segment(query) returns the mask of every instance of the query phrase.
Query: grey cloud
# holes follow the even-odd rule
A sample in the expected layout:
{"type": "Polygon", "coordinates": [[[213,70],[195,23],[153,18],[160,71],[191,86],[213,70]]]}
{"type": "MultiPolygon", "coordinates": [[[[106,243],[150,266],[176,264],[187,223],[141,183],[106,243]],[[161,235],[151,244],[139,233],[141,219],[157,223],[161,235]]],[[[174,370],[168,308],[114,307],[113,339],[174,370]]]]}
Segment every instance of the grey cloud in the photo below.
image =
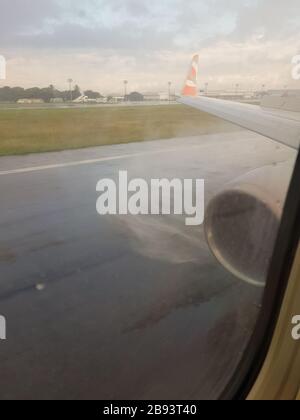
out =
{"type": "Polygon", "coordinates": [[[251,0],[212,0],[208,2],[197,0],[168,0],[162,1],[154,0],[150,3],[144,0],[90,0],[70,2],[63,0],[3,0],[0,21],[0,33],[3,46],[18,46],[42,48],[86,48],[90,47],[126,50],[141,50],[145,48],[149,50],[159,50],[164,49],[175,50],[180,47],[189,50],[212,44],[221,38],[241,42],[260,34],[266,39],[274,39],[288,37],[300,31],[300,23],[298,17],[300,10],[300,0],[251,0]],[[108,11],[111,16],[117,16],[116,22],[101,22],[93,19],[94,15],[103,13],[108,11]],[[89,25],[89,16],[92,21],[89,25]]]}
{"type": "Polygon", "coordinates": [[[143,29],[142,31],[135,28],[130,28],[125,24],[118,27],[118,31],[108,28],[93,28],[88,30],[80,25],[70,24],[58,25],[53,33],[42,33],[38,36],[24,35],[22,38],[22,45],[37,48],[52,48],[56,46],[58,48],[82,49],[87,48],[110,49],[122,50],[124,54],[129,51],[139,51],[146,50],[150,51],[158,48],[167,49],[172,47],[173,42],[170,38],[169,33],[162,30],[154,32],[148,28],[143,29]]]}
{"type": "Polygon", "coordinates": [[[264,39],[280,39],[297,34],[300,30],[300,22],[299,18],[300,8],[300,4],[299,0],[258,0],[241,2],[240,0],[227,0],[225,4],[221,0],[214,0],[214,6],[216,9],[222,7],[220,3],[223,3],[223,9],[229,11],[236,12],[236,27],[230,36],[231,40],[243,41],[253,36],[261,34],[264,39]]]}
{"type": "Polygon", "coordinates": [[[60,8],[58,3],[54,0],[42,1],[44,0],[1,0],[0,27],[0,40],[1,44],[8,40],[13,36],[16,40],[21,41],[21,36],[24,31],[29,31],[38,29],[42,27],[47,19],[59,18],[60,8]]]}
{"type": "Polygon", "coordinates": [[[10,26],[8,31],[3,30],[0,24],[0,33],[3,45],[7,47],[66,48],[113,48],[121,50],[159,50],[164,49],[175,50],[184,44],[193,48],[206,39],[210,22],[212,29],[216,27],[215,17],[209,12],[207,6],[202,2],[190,0],[189,8],[184,0],[177,0],[161,2],[157,0],[153,0],[151,8],[148,1],[139,0],[104,0],[96,2],[91,0],[74,4],[72,11],[68,10],[65,3],[52,0],[48,2],[40,0],[25,0],[26,8],[20,0],[13,0],[13,6],[6,5],[6,24],[10,26]],[[117,23],[111,22],[102,23],[93,21],[93,6],[98,12],[109,11],[111,16],[118,16],[117,23]],[[12,13],[13,7],[17,8],[21,4],[17,14],[12,13]],[[43,8],[41,3],[48,6],[43,8]],[[180,44],[179,40],[186,40],[180,44]],[[69,19],[64,18],[66,13],[69,19]],[[88,21],[90,15],[91,22],[88,21]]]}
{"type": "Polygon", "coordinates": [[[300,23],[298,17],[300,9],[300,0],[188,0],[104,0],[0,0],[3,4],[0,19],[0,47],[6,51],[9,58],[15,55],[25,57],[19,66],[10,66],[21,80],[27,80],[29,76],[24,73],[27,65],[35,71],[35,80],[42,76],[48,81],[49,65],[57,66],[57,81],[60,73],[75,73],[74,67],[78,73],[74,75],[80,84],[81,79],[85,82],[88,73],[91,80],[96,80],[100,73],[102,79],[109,75],[105,83],[115,84],[114,73],[123,73],[124,77],[134,79],[141,84],[146,80],[152,83],[171,79],[180,83],[191,53],[201,50],[202,60],[202,81],[224,78],[226,84],[230,83],[231,76],[239,80],[245,78],[247,83],[251,83],[251,77],[257,77],[253,83],[267,79],[276,81],[277,74],[283,79],[289,77],[291,56],[296,52],[299,45],[300,23]]]}

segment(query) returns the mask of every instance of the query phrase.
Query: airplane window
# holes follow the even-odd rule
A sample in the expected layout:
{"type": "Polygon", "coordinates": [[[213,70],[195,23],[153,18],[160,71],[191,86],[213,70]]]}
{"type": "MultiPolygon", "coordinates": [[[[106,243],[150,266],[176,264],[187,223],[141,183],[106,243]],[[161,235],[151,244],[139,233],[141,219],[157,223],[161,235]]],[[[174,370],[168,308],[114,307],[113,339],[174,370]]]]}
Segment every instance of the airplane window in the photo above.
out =
{"type": "Polygon", "coordinates": [[[15,1],[3,4],[0,19],[0,226],[0,399],[141,400],[195,400],[220,398],[245,354],[261,313],[266,284],[288,191],[299,149],[300,129],[300,61],[298,53],[299,26],[294,18],[300,10],[299,2],[291,1],[289,6],[279,0],[273,23],[268,16],[270,1],[229,3],[196,1],[188,6],[181,0],[170,8],[170,2],[122,1],[56,1],[15,1]]]}

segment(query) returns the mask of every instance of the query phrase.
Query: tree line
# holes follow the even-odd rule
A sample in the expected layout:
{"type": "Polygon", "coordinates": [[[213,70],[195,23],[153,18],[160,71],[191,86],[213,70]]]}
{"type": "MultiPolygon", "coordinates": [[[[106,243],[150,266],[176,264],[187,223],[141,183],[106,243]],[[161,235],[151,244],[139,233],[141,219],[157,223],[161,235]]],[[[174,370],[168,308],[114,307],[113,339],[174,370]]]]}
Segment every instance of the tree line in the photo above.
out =
{"type": "MultiPolygon", "coordinates": [[[[48,87],[44,88],[32,87],[34,88],[25,89],[21,87],[9,87],[7,86],[0,88],[0,102],[16,102],[21,99],[41,99],[45,102],[49,102],[55,98],[59,98],[66,101],[74,100],[82,95],[81,90],[77,84],[71,91],[69,90],[61,91],[57,89],[52,85],[48,87]]],[[[101,97],[100,93],[89,90],[83,93],[91,99],[97,99],[101,97]]]]}

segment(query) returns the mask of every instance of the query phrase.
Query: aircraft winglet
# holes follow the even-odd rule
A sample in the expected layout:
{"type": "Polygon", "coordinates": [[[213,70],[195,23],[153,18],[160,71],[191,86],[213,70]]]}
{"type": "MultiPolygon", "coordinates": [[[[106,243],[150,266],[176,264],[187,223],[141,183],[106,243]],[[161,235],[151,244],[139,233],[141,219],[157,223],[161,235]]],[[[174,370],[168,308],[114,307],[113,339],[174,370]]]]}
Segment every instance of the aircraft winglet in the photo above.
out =
{"type": "Polygon", "coordinates": [[[182,95],[185,96],[193,97],[198,96],[197,87],[198,74],[199,62],[199,55],[194,55],[193,59],[192,60],[191,67],[187,77],[185,85],[182,92],[182,95]]]}

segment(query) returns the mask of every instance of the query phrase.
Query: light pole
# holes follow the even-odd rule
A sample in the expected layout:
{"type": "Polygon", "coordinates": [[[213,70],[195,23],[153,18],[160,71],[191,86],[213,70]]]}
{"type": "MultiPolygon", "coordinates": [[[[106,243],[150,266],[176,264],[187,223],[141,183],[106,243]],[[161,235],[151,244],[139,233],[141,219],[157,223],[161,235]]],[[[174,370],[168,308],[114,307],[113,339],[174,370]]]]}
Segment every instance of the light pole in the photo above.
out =
{"type": "Polygon", "coordinates": [[[126,80],[124,80],[124,101],[128,100],[127,99],[127,91],[128,81],[126,80]]]}
{"type": "Polygon", "coordinates": [[[239,85],[237,82],[236,87],[236,97],[238,95],[239,89],[239,85]]]}
{"type": "Polygon", "coordinates": [[[168,90],[169,104],[171,103],[171,90],[172,82],[169,81],[168,84],[168,90]]]}
{"type": "Polygon", "coordinates": [[[68,80],[69,86],[70,99],[71,103],[73,99],[72,94],[72,87],[73,79],[69,78],[68,80]]]}

